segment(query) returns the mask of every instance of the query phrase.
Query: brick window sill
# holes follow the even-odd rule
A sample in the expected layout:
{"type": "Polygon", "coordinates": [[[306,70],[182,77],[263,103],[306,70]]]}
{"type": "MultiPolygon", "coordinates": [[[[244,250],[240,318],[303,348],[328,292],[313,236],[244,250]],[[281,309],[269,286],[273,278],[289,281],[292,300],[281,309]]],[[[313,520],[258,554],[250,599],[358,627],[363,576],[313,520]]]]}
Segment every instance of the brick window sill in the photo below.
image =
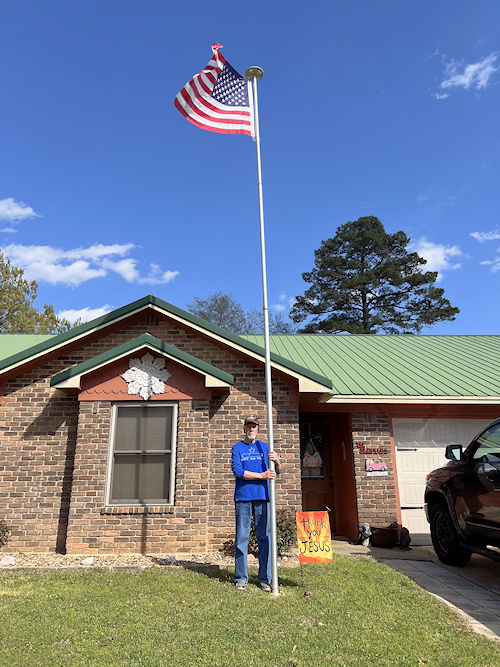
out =
{"type": "Polygon", "coordinates": [[[168,505],[170,506],[106,506],[101,508],[100,513],[102,515],[130,515],[173,514],[174,512],[174,506],[168,505]]]}

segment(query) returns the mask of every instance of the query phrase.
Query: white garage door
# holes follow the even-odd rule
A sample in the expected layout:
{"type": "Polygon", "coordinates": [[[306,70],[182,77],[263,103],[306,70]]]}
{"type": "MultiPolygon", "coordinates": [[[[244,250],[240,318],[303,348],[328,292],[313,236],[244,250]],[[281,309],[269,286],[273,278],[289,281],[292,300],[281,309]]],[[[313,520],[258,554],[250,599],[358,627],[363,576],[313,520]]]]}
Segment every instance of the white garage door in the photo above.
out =
{"type": "Polygon", "coordinates": [[[425,478],[429,472],[447,463],[444,455],[446,444],[461,444],[467,446],[478,432],[492,420],[476,419],[436,419],[394,418],[393,423],[393,431],[396,448],[396,461],[403,526],[409,529],[413,545],[431,544],[429,526],[425,517],[424,504],[425,478]]]}

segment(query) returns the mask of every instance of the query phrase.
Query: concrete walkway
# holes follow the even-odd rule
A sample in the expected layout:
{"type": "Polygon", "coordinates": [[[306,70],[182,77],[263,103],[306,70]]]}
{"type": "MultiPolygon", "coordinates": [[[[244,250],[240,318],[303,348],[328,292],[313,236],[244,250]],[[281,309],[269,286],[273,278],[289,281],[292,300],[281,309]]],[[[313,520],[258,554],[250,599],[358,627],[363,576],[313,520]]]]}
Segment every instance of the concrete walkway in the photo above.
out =
{"type": "Polygon", "coordinates": [[[401,551],[397,549],[385,549],[355,545],[343,540],[333,540],[333,553],[372,557],[409,577],[424,589],[458,610],[459,614],[464,617],[474,631],[500,642],[500,564],[482,556],[474,555],[466,567],[453,567],[445,565],[439,561],[431,547],[414,547],[409,551],[401,551]]]}

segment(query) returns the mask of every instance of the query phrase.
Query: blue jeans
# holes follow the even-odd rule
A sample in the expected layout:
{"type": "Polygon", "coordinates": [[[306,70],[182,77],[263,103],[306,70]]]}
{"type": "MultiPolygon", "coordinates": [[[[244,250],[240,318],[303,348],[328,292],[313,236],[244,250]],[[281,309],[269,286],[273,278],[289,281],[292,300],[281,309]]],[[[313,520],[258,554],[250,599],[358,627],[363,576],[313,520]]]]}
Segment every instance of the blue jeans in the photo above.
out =
{"type": "Polygon", "coordinates": [[[248,583],[248,566],[247,561],[249,536],[252,513],[254,518],[254,522],[259,551],[259,565],[258,578],[259,582],[271,583],[271,576],[269,522],[269,502],[262,500],[242,501],[235,502],[236,528],[235,551],[235,582],[248,583]]]}

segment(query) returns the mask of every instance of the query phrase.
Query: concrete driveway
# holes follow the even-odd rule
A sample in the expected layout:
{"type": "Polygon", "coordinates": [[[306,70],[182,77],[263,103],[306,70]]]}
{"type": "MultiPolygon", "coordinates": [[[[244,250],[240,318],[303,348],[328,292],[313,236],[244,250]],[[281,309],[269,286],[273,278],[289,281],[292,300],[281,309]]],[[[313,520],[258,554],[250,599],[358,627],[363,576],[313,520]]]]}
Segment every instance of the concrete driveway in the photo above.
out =
{"type": "Polygon", "coordinates": [[[366,555],[382,562],[412,579],[421,587],[458,610],[474,631],[500,642],[500,564],[482,556],[473,555],[469,564],[464,567],[454,567],[443,564],[436,557],[432,547],[422,546],[413,547],[410,551],[401,551],[397,549],[385,549],[348,544],[341,540],[334,540],[333,552],[355,555],[366,555]]]}

